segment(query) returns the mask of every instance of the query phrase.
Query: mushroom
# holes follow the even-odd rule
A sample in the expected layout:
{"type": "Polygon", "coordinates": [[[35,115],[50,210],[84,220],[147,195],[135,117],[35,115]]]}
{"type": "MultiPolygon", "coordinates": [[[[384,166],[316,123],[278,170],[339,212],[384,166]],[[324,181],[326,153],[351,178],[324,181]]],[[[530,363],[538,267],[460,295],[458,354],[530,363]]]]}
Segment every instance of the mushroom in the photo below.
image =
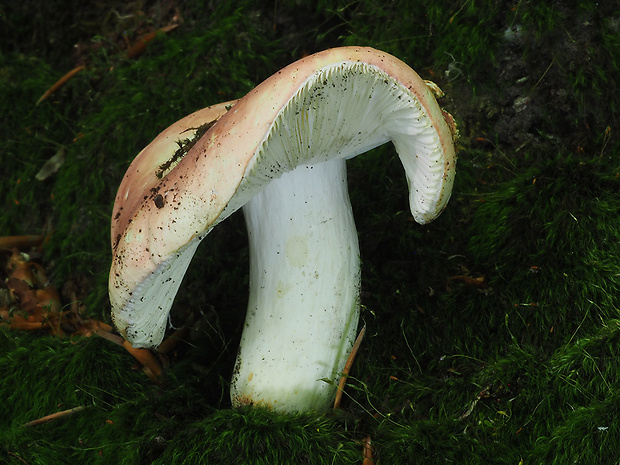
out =
{"type": "Polygon", "coordinates": [[[455,172],[455,128],[452,118],[441,110],[428,86],[411,68],[393,56],[370,48],[342,47],[310,55],[282,69],[233,105],[222,104],[197,112],[172,125],[143,150],[129,168],[116,197],[112,227],[113,260],[108,287],[116,329],[135,347],[155,347],[162,341],[171,305],[197,246],[216,225],[243,206],[250,246],[250,290],[247,314],[231,384],[232,405],[260,404],[283,412],[325,410],[333,400],[339,378],[356,335],[359,315],[360,267],[358,240],[347,189],[346,160],[391,140],[403,164],[410,191],[410,209],[415,220],[423,225],[437,217],[449,200],[455,172]],[[183,150],[175,150],[175,138],[188,136],[183,150]]]}

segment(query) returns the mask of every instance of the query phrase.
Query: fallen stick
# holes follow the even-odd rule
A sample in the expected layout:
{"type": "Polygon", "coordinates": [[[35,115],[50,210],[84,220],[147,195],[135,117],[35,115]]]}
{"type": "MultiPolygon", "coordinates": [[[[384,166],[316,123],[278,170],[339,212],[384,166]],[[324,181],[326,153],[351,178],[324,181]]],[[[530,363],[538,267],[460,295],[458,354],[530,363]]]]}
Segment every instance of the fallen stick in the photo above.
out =
{"type": "Polygon", "coordinates": [[[171,31],[177,27],[178,27],[178,24],[173,24],[158,29],[140,37],[128,51],[127,54],[127,58],[132,59],[136,58],[143,54],[149,42],[150,42],[159,34],[164,34],[171,31]]]}
{"type": "Polygon", "coordinates": [[[157,382],[163,371],[159,363],[150,350],[142,348],[134,348],[129,341],[125,340],[123,343],[123,347],[139,361],[147,370],[146,372],[153,381],[157,382]]]}
{"type": "Polygon", "coordinates": [[[15,458],[23,463],[27,465],[31,465],[17,454],[10,451],[7,451],[7,454],[15,458]]]}
{"type": "Polygon", "coordinates": [[[364,459],[363,461],[363,465],[374,465],[375,463],[373,456],[373,451],[374,449],[372,445],[370,436],[367,436],[363,441],[363,455],[364,459]]]}
{"type": "Polygon", "coordinates": [[[65,417],[82,410],[86,408],[83,406],[79,406],[71,409],[66,410],[54,413],[37,419],[24,424],[23,427],[30,427],[45,423],[59,418],[65,417]]]}
{"type": "Polygon", "coordinates": [[[109,331],[100,329],[97,329],[92,332],[96,335],[112,342],[122,347],[124,347],[124,345],[125,339],[120,336],[113,334],[109,331]]]}
{"type": "Polygon", "coordinates": [[[35,106],[38,106],[41,102],[45,100],[59,89],[75,75],[86,67],[82,65],[75,68],[70,71],[63,76],[44,93],[36,103],[35,106]]]}
{"type": "Polygon", "coordinates": [[[342,397],[343,392],[349,373],[358,350],[361,344],[363,337],[365,333],[365,325],[361,330],[352,348],[342,373],[343,373],[339,383],[337,392],[333,407],[335,409],[339,408],[342,397]]]}
{"type": "Polygon", "coordinates": [[[20,249],[26,249],[39,246],[44,241],[45,236],[41,235],[26,235],[22,236],[8,236],[0,237],[0,248],[5,249],[17,248],[20,249]]]}

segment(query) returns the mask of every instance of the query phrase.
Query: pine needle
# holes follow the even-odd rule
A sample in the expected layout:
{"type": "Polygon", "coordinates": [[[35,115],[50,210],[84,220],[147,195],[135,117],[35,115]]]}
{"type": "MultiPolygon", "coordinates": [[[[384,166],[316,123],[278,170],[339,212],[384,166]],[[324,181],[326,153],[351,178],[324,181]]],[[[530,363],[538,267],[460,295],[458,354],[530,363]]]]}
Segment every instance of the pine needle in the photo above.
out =
{"type": "Polygon", "coordinates": [[[363,337],[365,333],[365,325],[361,330],[352,348],[343,370],[343,374],[341,378],[338,386],[338,390],[336,396],[333,407],[335,409],[339,408],[347,378],[358,350],[361,344],[363,337]]]}
{"type": "Polygon", "coordinates": [[[56,419],[65,417],[71,415],[84,409],[84,406],[79,406],[70,409],[54,413],[37,419],[24,424],[23,427],[30,427],[45,423],[56,419]]]}
{"type": "Polygon", "coordinates": [[[82,65],[73,69],[67,73],[63,76],[44,93],[36,103],[35,106],[38,106],[41,102],[45,100],[59,89],[65,84],[74,76],[86,67],[82,65]]]}

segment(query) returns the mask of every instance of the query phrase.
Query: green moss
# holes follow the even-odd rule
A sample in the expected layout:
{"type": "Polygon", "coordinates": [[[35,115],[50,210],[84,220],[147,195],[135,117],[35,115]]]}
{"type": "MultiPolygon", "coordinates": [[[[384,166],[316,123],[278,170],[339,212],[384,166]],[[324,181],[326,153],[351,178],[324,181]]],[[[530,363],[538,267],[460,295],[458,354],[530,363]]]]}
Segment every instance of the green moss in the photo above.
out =
{"type": "Polygon", "coordinates": [[[26,336],[13,332],[1,331],[0,335],[2,348],[0,362],[4,376],[2,385],[6,390],[8,402],[2,404],[4,412],[2,416],[3,428],[11,425],[16,426],[57,411],[80,406],[88,406],[98,404],[102,407],[120,399],[134,396],[144,389],[141,375],[127,369],[128,363],[123,350],[102,339],[97,338],[72,341],[55,338],[47,338],[36,335],[26,336]],[[62,383],[55,383],[50,381],[64,379],[67,373],[72,373],[72,378],[62,383]]]}
{"type": "Polygon", "coordinates": [[[581,339],[574,344],[561,349],[551,360],[550,366],[551,370],[555,412],[558,420],[547,433],[537,439],[533,452],[533,458],[547,463],[561,463],[560,459],[594,461],[602,463],[615,463],[615,456],[618,445],[617,417],[618,413],[618,401],[613,382],[618,379],[616,355],[620,330],[617,320],[612,320],[602,326],[600,330],[592,335],[581,339]]]}
{"type": "Polygon", "coordinates": [[[472,224],[469,248],[477,263],[495,271],[495,278],[490,284],[506,302],[503,306],[515,326],[514,331],[530,342],[545,340],[555,345],[574,339],[576,331],[595,328],[603,321],[613,316],[618,305],[615,289],[618,285],[618,265],[613,258],[617,253],[619,223],[616,219],[618,200],[616,190],[615,168],[596,162],[584,162],[569,156],[562,155],[538,168],[532,168],[487,197],[476,211],[472,224]]]}
{"type": "Polygon", "coordinates": [[[283,416],[257,408],[244,410],[221,410],[201,421],[193,424],[175,439],[165,453],[156,463],[190,464],[207,463],[276,463],[289,464],[322,463],[358,463],[361,456],[361,450],[342,429],[338,421],[332,418],[312,415],[283,416]]]}

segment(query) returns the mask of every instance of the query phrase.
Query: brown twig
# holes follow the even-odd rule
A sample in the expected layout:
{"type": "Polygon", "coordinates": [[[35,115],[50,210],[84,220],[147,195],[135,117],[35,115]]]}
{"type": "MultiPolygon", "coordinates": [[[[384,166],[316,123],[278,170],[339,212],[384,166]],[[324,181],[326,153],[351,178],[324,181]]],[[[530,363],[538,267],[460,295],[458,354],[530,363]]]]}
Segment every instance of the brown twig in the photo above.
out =
{"type": "Polygon", "coordinates": [[[161,384],[160,378],[163,372],[161,365],[154,356],[148,349],[134,348],[127,340],[104,329],[96,329],[91,332],[118,345],[124,347],[141,365],[142,363],[144,373],[153,381],[160,386],[161,384]]]}
{"type": "Polygon", "coordinates": [[[473,277],[462,275],[449,276],[446,286],[446,291],[449,292],[451,291],[450,284],[453,281],[460,281],[464,283],[469,286],[476,287],[480,289],[485,289],[487,286],[484,276],[473,277]]]}
{"type": "Polygon", "coordinates": [[[23,427],[30,427],[34,426],[54,420],[60,418],[71,415],[86,408],[83,406],[79,406],[73,408],[42,417],[24,424],[23,427]]]}
{"type": "Polygon", "coordinates": [[[375,463],[373,456],[373,447],[372,445],[370,436],[368,436],[364,438],[363,443],[363,455],[364,459],[363,461],[363,465],[374,465],[375,463]]]}
{"type": "Polygon", "coordinates": [[[37,102],[36,105],[38,105],[59,89],[71,79],[72,77],[85,68],[86,66],[82,65],[73,69],[67,73],[63,76],[46,91],[37,102]]]}
{"type": "Polygon", "coordinates": [[[153,381],[158,382],[163,371],[160,364],[154,356],[148,349],[138,348],[134,348],[126,339],[123,343],[123,347],[139,361],[144,367],[147,374],[153,381]]]}
{"type": "Polygon", "coordinates": [[[45,238],[45,236],[41,235],[26,235],[22,236],[8,236],[0,237],[0,249],[8,249],[15,248],[22,249],[27,249],[41,245],[45,238]]]}
{"type": "Polygon", "coordinates": [[[341,401],[343,392],[349,373],[358,350],[361,344],[363,337],[365,333],[365,325],[361,330],[352,348],[342,373],[343,373],[339,383],[337,392],[333,407],[335,409],[339,408],[341,401]]]}
{"type": "Polygon", "coordinates": [[[97,329],[91,332],[93,332],[93,333],[122,347],[124,347],[124,345],[125,339],[106,330],[102,329],[97,329]]]}
{"type": "Polygon", "coordinates": [[[128,50],[127,54],[127,58],[132,59],[136,58],[143,54],[149,42],[153,40],[159,33],[164,34],[171,31],[177,27],[178,27],[178,24],[172,24],[146,34],[137,39],[133,46],[128,50]]]}
{"type": "Polygon", "coordinates": [[[10,451],[7,451],[7,455],[8,454],[13,457],[25,464],[27,465],[31,465],[29,463],[22,458],[16,454],[10,451]]]}
{"type": "Polygon", "coordinates": [[[163,355],[167,354],[177,347],[180,342],[184,341],[190,329],[189,325],[184,325],[183,327],[177,330],[167,338],[157,347],[156,352],[163,355]]]}

